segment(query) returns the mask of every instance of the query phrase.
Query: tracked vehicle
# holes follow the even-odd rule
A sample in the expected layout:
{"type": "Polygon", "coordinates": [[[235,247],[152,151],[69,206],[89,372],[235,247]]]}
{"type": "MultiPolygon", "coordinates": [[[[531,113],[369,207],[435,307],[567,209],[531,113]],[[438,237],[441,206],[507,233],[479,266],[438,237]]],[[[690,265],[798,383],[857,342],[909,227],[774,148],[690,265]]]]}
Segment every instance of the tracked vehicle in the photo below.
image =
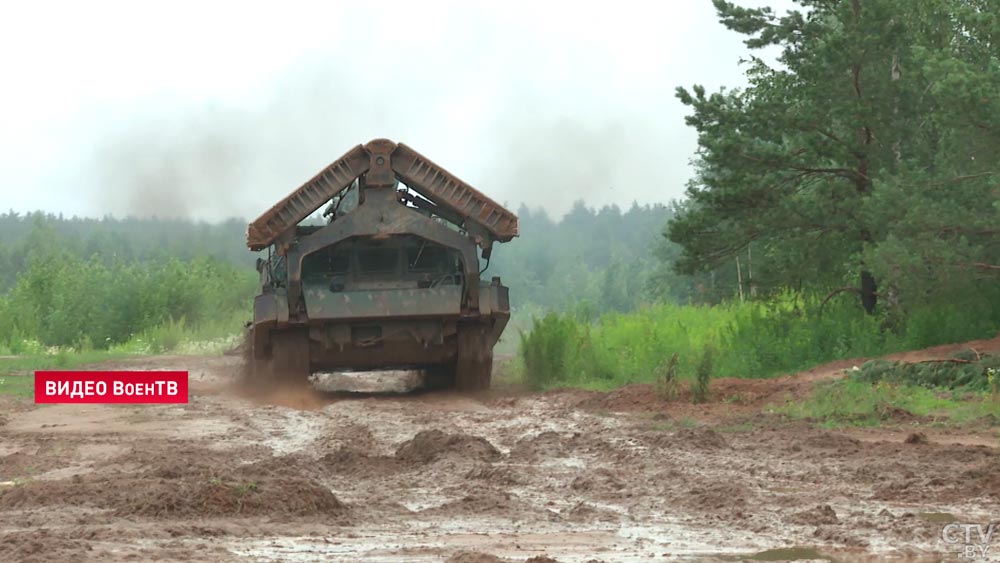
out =
{"type": "Polygon", "coordinates": [[[508,290],[497,277],[481,281],[495,242],[506,242],[518,235],[518,219],[514,214],[404,144],[378,138],[350,150],[248,225],[247,244],[251,250],[268,253],[257,261],[260,283],[249,335],[250,374],[255,378],[304,380],[318,371],[369,371],[395,369],[422,369],[433,384],[473,390],[489,388],[494,348],[510,316],[508,290]],[[310,224],[305,220],[325,205],[325,224],[310,224]]]}

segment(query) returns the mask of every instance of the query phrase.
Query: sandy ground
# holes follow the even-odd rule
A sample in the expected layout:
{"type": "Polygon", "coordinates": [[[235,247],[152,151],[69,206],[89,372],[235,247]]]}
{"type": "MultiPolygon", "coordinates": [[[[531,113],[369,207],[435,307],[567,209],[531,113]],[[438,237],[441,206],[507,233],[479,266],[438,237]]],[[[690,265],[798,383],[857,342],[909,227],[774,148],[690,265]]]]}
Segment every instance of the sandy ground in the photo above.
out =
{"type": "MultiPolygon", "coordinates": [[[[0,405],[0,561],[335,561],[484,563],[498,561],[613,562],[752,559],[924,560],[959,559],[966,541],[946,542],[941,533],[947,525],[988,524],[1000,514],[1000,463],[996,430],[988,427],[954,430],[903,418],[876,430],[828,431],[768,413],[767,404],[803,394],[818,380],[835,377],[859,361],[845,361],[795,376],[766,381],[721,380],[714,383],[712,404],[662,403],[648,386],[637,385],[608,394],[570,390],[536,394],[502,390],[476,397],[444,392],[401,395],[328,394],[304,389],[251,393],[235,382],[239,358],[185,356],[102,364],[101,369],[189,369],[193,391],[188,405],[37,405],[3,396],[0,405]]],[[[952,349],[937,349],[903,358],[912,361],[948,353],[952,349]]]]}

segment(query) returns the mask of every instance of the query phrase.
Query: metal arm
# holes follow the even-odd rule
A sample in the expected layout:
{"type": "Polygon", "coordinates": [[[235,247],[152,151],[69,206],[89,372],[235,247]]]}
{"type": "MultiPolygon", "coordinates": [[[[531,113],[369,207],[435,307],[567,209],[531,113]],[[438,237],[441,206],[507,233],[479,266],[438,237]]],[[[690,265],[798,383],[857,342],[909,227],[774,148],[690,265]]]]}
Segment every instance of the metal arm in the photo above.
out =
{"type": "Polygon", "coordinates": [[[397,144],[385,139],[376,139],[365,145],[358,145],[286,197],[250,224],[247,233],[247,246],[253,250],[260,250],[269,246],[328,201],[348,188],[357,179],[366,176],[368,186],[387,186],[394,180],[400,180],[439,209],[441,217],[465,229],[486,252],[494,241],[507,242],[518,235],[518,220],[516,216],[491,199],[404,144],[397,144]]]}

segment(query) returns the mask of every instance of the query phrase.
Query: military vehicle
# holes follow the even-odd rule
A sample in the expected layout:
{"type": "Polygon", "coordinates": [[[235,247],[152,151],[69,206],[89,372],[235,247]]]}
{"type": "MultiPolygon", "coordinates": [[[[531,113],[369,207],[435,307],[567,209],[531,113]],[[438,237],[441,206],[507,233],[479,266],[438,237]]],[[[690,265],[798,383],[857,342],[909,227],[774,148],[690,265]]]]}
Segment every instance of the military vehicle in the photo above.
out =
{"type": "Polygon", "coordinates": [[[250,224],[246,235],[249,249],[268,253],[257,261],[260,283],[249,335],[249,370],[253,378],[306,380],[315,372],[424,369],[429,381],[468,390],[488,389],[491,380],[493,349],[510,317],[508,290],[497,277],[482,281],[495,242],[507,242],[519,234],[517,216],[404,144],[378,138],[347,152],[250,224]],[[324,205],[325,224],[305,221],[324,205]]]}

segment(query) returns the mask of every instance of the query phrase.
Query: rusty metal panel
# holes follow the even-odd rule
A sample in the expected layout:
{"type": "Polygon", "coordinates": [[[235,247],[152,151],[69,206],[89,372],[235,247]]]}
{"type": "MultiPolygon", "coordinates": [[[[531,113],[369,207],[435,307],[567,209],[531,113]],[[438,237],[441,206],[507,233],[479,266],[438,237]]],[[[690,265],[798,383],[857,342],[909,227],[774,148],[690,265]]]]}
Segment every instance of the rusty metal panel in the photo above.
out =
{"type": "Polygon", "coordinates": [[[370,187],[393,187],[395,183],[395,177],[391,165],[391,156],[397,145],[393,142],[387,139],[375,139],[366,144],[364,148],[370,156],[370,166],[369,170],[366,174],[366,185],[370,187]]]}
{"type": "Polygon", "coordinates": [[[394,175],[431,202],[456,214],[466,226],[475,225],[481,227],[492,240],[506,242],[519,235],[518,217],[514,214],[405,144],[396,144],[386,139],[376,139],[364,145],[359,145],[334,162],[274,206],[249,225],[247,233],[247,244],[253,251],[265,248],[363,175],[370,187],[386,187],[394,185],[394,175]]]}
{"type": "Polygon", "coordinates": [[[356,178],[368,170],[370,162],[368,153],[363,146],[358,145],[339,159],[335,161],[271,208],[249,225],[247,233],[247,246],[253,250],[260,250],[269,246],[281,234],[299,223],[340,192],[349,187],[356,178]]]}
{"type": "Polygon", "coordinates": [[[347,291],[333,292],[323,285],[314,285],[306,283],[303,291],[308,315],[311,320],[322,319],[346,319],[459,315],[461,311],[462,286],[443,286],[438,288],[347,291]]]}
{"type": "Polygon", "coordinates": [[[506,242],[517,236],[519,228],[517,216],[466,183],[445,170],[403,143],[399,143],[392,155],[392,168],[405,184],[436,204],[455,211],[463,217],[482,226],[495,241],[506,242]]]}
{"type": "Polygon", "coordinates": [[[277,321],[278,317],[277,304],[273,294],[261,294],[254,297],[254,323],[257,324],[272,321],[277,321]]]}
{"type": "Polygon", "coordinates": [[[482,315],[488,315],[492,314],[495,301],[495,297],[491,289],[490,283],[480,283],[479,300],[479,313],[482,315]]]}

